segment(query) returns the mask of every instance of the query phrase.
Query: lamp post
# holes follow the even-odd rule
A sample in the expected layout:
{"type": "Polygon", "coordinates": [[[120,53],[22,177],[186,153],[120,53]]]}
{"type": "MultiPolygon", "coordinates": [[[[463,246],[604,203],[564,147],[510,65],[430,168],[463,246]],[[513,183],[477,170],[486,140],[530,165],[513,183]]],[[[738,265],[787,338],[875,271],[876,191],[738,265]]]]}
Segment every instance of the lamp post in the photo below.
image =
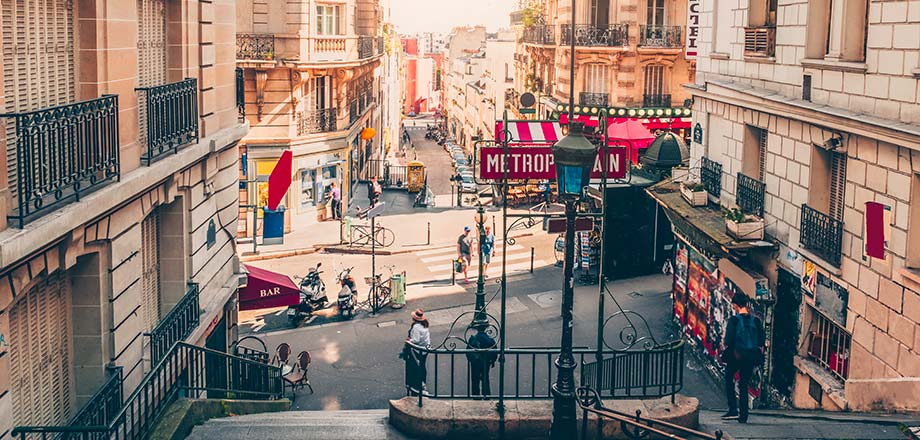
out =
{"type": "Polygon", "coordinates": [[[574,263],[574,251],[576,204],[582,193],[583,189],[590,182],[590,174],[597,156],[597,149],[583,134],[583,123],[570,123],[569,133],[553,146],[553,155],[556,168],[559,197],[565,202],[566,229],[565,236],[563,269],[564,277],[562,303],[562,323],[561,352],[555,363],[557,367],[557,377],[552,387],[553,401],[553,415],[551,433],[551,439],[569,439],[576,438],[577,432],[574,371],[576,364],[572,351],[573,341],[574,263]]]}
{"type": "Polygon", "coordinates": [[[477,286],[475,304],[476,313],[470,327],[479,329],[488,326],[488,321],[485,310],[485,301],[483,263],[483,251],[482,244],[485,237],[484,225],[486,220],[483,206],[479,204],[474,219],[477,225],[477,231],[479,235],[478,248],[478,269],[477,286]]]}

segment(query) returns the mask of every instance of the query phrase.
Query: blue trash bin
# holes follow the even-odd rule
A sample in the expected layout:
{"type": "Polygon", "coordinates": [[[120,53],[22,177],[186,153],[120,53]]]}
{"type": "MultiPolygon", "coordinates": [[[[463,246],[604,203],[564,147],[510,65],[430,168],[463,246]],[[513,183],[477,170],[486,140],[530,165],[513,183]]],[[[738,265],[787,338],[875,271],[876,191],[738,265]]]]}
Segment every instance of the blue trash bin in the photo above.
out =
{"type": "Polygon", "coordinates": [[[266,245],[283,244],[284,224],[284,213],[285,209],[283,205],[281,205],[275,210],[270,210],[266,207],[263,207],[263,239],[262,244],[266,245]]]}

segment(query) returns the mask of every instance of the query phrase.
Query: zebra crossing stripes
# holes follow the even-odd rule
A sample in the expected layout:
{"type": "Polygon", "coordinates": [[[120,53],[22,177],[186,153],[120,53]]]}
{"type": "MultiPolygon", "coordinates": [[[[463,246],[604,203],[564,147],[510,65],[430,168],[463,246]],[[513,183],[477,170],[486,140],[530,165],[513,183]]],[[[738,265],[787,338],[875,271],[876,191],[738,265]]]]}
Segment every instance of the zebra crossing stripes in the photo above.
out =
{"type": "MultiPolygon", "coordinates": [[[[422,257],[421,260],[423,263],[442,262],[446,259],[455,258],[457,252],[455,247],[441,249],[436,255],[422,257]]],[[[506,248],[509,252],[522,250],[524,248],[519,245],[513,245],[506,248]]],[[[498,246],[495,250],[493,260],[500,257],[502,253],[502,248],[498,246]]]]}
{"type": "MultiPolygon", "coordinates": [[[[419,256],[422,263],[426,263],[427,270],[439,277],[449,277],[454,269],[453,262],[456,258],[456,247],[450,245],[438,248],[414,253],[419,256]]],[[[507,249],[506,266],[506,273],[523,272],[529,271],[531,267],[531,252],[520,245],[509,245],[507,249]]],[[[502,245],[497,242],[494,255],[486,273],[487,276],[494,277],[501,275],[502,245]]],[[[467,275],[472,279],[478,277],[479,262],[475,253],[471,264],[467,271],[467,275]]],[[[534,269],[548,265],[544,260],[536,260],[532,262],[534,269]]],[[[462,278],[463,274],[458,274],[458,278],[462,278]]]]}

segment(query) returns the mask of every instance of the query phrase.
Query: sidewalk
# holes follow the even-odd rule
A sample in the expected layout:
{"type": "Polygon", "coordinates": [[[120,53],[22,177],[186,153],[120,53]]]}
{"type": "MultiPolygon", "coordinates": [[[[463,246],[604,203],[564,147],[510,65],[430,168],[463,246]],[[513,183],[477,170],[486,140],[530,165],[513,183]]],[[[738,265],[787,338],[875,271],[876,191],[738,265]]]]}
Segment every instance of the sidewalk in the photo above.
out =
{"type": "Polygon", "coordinates": [[[902,439],[909,438],[901,429],[899,423],[911,423],[909,417],[823,412],[819,411],[773,410],[752,410],[747,424],[741,424],[736,421],[724,421],[720,419],[721,412],[709,410],[700,410],[700,430],[711,433],[721,429],[727,438],[738,440],[757,439],[788,439],[792,440],[805,439],[902,439]]]}

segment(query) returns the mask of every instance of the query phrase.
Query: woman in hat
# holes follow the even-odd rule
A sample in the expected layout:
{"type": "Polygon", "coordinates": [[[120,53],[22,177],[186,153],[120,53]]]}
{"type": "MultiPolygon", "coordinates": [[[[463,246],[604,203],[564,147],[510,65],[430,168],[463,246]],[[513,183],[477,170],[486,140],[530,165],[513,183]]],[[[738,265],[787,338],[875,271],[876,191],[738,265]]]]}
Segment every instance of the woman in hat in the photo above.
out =
{"type": "MultiPolygon", "coordinates": [[[[406,344],[408,350],[404,350],[406,365],[406,383],[407,391],[411,394],[416,394],[424,390],[424,386],[427,376],[427,371],[426,364],[427,352],[415,349],[406,344]]],[[[430,339],[429,322],[425,316],[422,309],[416,309],[412,314],[412,323],[410,327],[406,341],[414,346],[428,348],[430,347],[430,339]]]]}

